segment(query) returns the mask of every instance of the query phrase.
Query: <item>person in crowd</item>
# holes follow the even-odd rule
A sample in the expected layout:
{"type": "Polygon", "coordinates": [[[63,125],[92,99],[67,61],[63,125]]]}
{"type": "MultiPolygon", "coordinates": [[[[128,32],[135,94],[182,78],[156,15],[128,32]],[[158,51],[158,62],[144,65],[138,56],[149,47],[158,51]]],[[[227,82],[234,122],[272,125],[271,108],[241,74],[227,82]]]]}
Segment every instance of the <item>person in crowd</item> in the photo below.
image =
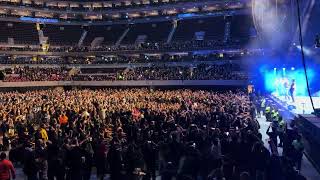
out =
{"type": "Polygon", "coordinates": [[[267,135],[269,136],[270,140],[269,139],[270,143],[271,143],[276,146],[277,146],[278,142],[277,144],[278,140],[278,128],[277,130],[278,125],[276,121],[275,121],[271,123],[268,128],[266,132],[267,135]],[[271,132],[270,130],[271,128],[271,132]]]}
{"type": "Polygon", "coordinates": [[[300,135],[298,135],[296,139],[292,142],[292,145],[294,149],[293,150],[293,159],[295,163],[296,168],[299,172],[301,169],[301,163],[303,155],[304,147],[304,145],[302,141],[302,136],[300,135]]]}
{"type": "Polygon", "coordinates": [[[48,174],[47,176],[48,170],[48,162],[46,156],[47,155],[43,152],[39,153],[38,152],[38,156],[37,159],[36,159],[39,171],[39,176],[38,174],[39,180],[48,180],[48,174]]]}
{"type": "Polygon", "coordinates": [[[59,117],[59,121],[60,125],[64,125],[63,126],[67,124],[68,122],[68,116],[67,118],[66,114],[61,114],[59,117]]]}
{"type": "Polygon", "coordinates": [[[6,180],[15,179],[16,177],[15,173],[15,169],[11,161],[6,159],[6,155],[3,151],[0,155],[0,179],[2,180],[6,180]]]}
{"type": "Polygon", "coordinates": [[[264,97],[261,97],[260,101],[261,100],[260,104],[262,115],[266,115],[265,114],[266,111],[264,111],[266,108],[266,99],[264,97]]]}
{"type": "Polygon", "coordinates": [[[278,122],[278,133],[279,139],[280,141],[278,145],[279,147],[283,147],[284,136],[285,132],[286,124],[285,120],[280,116],[279,115],[278,122]]]}
{"type": "Polygon", "coordinates": [[[108,145],[100,138],[96,146],[95,156],[95,160],[97,171],[97,176],[99,180],[103,180],[106,172],[107,166],[107,160],[109,149],[108,145]]]}
{"type": "Polygon", "coordinates": [[[48,141],[48,136],[47,132],[45,128],[45,126],[46,125],[42,124],[41,125],[38,131],[39,131],[38,134],[38,136],[39,140],[48,141]]]}
{"type": "Polygon", "coordinates": [[[65,174],[65,168],[64,159],[61,148],[58,145],[58,143],[52,143],[48,145],[47,150],[48,172],[47,170],[48,176],[48,180],[55,180],[53,179],[60,180],[64,180],[65,174]]]}
{"type": "MultiPolygon", "coordinates": [[[[266,180],[266,172],[269,164],[270,158],[270,153],[267,148],[266,148],[262,142],[256,142],[253,147],[252,152],[253,155],[252,160],[252,167],[254,167],[254,170],[250,172],[252,172],[253,177],[256,177],[256,179],[266,180]]],[[[246,176],[245,174],[244,176],[246,176]]]]}
{"type": "Polygon", "coordinates": [[[295,139],[297,139],[298,135],[298,131],[296,125],[295,120],[290,120],[292,121],[288,124],[291,125],[288,127],[286,123],[286,126],[284,135],[283,148],[283,155],[288,158],[293,157],[294,152],[294,148],[292,144],[295,139]]]}
{"type": "Polygon", "coordinates": [[[265,109],[265,113],[266,119],[269,123],[270,122],[272,121],[271,116],[271,109],[270,105],[267,105],[265,109]]]}
{"type": "Polygon", "coordinates": [[[24,154],[23,165],[24,165],[23,170],[24,174],[26,175],[28,180],[38,180],[38,175],[39,167],[36,160],[36,153],[34,149],[33,145],[31,142],[27,142],[27,144],[24,150],[24,154]]]}

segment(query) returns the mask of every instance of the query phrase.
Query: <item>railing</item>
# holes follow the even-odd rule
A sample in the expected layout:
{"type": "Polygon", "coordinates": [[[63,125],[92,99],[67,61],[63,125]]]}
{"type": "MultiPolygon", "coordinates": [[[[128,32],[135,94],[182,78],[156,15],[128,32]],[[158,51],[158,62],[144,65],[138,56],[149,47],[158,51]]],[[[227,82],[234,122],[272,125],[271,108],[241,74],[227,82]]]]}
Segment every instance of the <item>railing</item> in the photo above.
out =
{"type": "Polygon", "coordinates": [[[4,82],[0,81],[0,87],[6,88],[11,87],[44,87],[67,86],[73,86],[102,87],[125,86],[130,86],[134,87],[141,86],[172,86],[170,87],[177,86],[235,86],[244,87],[249,83],[245,80],[142,80],[138,81],[139,80],[135,81],[42,81],[20,82],[4,82]]]}
{"type": "Polygon", "coordinates": [[[42,63],[44,64],[38,63],[40,64],[30,64],[27,62],[23,63],[25,62],[13,63],[15,62],[5,64],[0,61],[0,70],[7,68],[18,67],[23,67],[25,66],[30,67],[51,68],[57,68],[61,67],[70,68],[78,68],[93,69],[114,68],[128,68],[145,67],[162,66],[171,67],[182,66],[186,67],[195,66],[203,64],[212,65],[221,65],[230,63],[231,60],[233,64],[237,64],[241,65],[241,60],[239,59],[218,59],[220,60],[214,59],[211,60],[201,61],[187,61],[165,62],[157,61],[146,63],[133,63],[127,62],[111,63],[83,64],[66,64],[60,63],[62,64],[56,63],[49,64],[42,63]]]}
{"type": "MultiPolygon", "coordinates": [[[[41,18],[36,19],[38,20],[32,21],[25,21],[20,19],[20,16],[18,16],[2,14],[1,16],[0,14],[0,21],[11,22],[23,22],[36,23],[34,22],[50,24],[69,25],[81,25],[85,24],[96,25],[105,25],[124,24],[128,24],[128,19],[122,19],[124,18],[111,20],[110,19],[94,20],[87,22],[89,21],[85,21],[78,19],[72,19],[66,20],[62,19],[58,19],[58,22],[44,22],[40,20],[41,18]]],[[[223,16],[228,15],[228,16],[237,15],[250,15],[251,11],[248,9],[237,9],[233,10],[223,10],[212,12],[198,14],[197,16],[187,17],[183,19],[195,19],[202,18],[219,16],[223,16]]],[[[136,24],[141,23],[157,22],[170,21],[174,20],[179,19],[178,15],[164,16],[160,15],[162,16],[158,16],[146,18],[141,18],[143,17],[138,18],[130,19],[130,23],[136,24]]],[[[4,8],[6,7],[2,7],[0,8],[4,8]]]]}

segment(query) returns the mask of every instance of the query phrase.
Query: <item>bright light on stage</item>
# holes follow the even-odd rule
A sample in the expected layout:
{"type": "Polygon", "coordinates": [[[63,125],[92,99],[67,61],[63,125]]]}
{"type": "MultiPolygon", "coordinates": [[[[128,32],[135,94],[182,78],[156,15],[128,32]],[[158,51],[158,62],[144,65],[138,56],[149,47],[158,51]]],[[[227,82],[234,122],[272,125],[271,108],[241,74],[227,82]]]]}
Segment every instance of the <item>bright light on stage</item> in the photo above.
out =
{"type": "MultiPolygon", "coordinates": [[[[311,101],[309,97],[304,68],[301,62],[300,56],[294,55],[280,55],[278,56],[270,56],[257,58],[253,59],[257,62],[251,68],[251,73],[255,75],[251,80],[253,81],[257,90],[264,94],[269,95],[285,100],[287,104],[292,104],[292,98],[287,96],[290,96],[290,89],[294,81],[294,96],[296,99],[295,106],[301,107],[299,110],[300,114],[304,109],[306,113],[312,111],[311,101]],[[305,105],[305,109],[303,108],[302,103],[306,104],[305,105]]],[[[320,71],[320,64],[314,63],[313,60],[308,57],[307,71],[308,79],[310,90],[311,95],[314,101],[315,108],[320,108],[320,87],[319,83],[320,71]]]]}
{"type": "MultiPolygon", "coordinates": [[[[297,84],[296,89],[296,95],[303,96],[307,96],[308,94],[305,77],[304,73],[304,69],[302,67],[300,68],[289,67],[288,69],[291,69],[291,71],[286,71],[287,67],[281,67],[282,71],[277,71],[277,68],[266,70],[266,68],[263,72],[264,83],[266,91],[275,95],[279,95],[280,96],[284,94],[286,90],[285,89],[285,84],[291,84],[292,80],[295,80],[296,84],[297,84]]],[[[309,79],[309,83],[312,85],[315,81],[315,71],[312,69],[308,69],[307,71],[309,79]]]]}
{"type": "MultiPolygon", "coordinates": [[[[289,66],[290,67],[281,67],[282,71],[276,71],[277,68],[271,68],[263,71],[264,85],[267,92],[268,93],[284,102],[293,107],[292,112],[299,114],[309,114],[313,111],[310,99],[308,96],[308,93],[304,71],[302,67],[297,68],[289,66]],[[295,82],[295,90],[294,92],[295,102],[293,102],[290,93],[290,89],[292,85],[293,79],[295,82]],[[286,69],[291,69],[290,71],[286,71],[286,69]]],[[[307,69],[310,87],[313,89],[317,89],[316,78],[316,73],[315,69],[307,69]]],[[[314,93],[312,94],[315,107],[320,107],[320,94],[314,93]]]]}

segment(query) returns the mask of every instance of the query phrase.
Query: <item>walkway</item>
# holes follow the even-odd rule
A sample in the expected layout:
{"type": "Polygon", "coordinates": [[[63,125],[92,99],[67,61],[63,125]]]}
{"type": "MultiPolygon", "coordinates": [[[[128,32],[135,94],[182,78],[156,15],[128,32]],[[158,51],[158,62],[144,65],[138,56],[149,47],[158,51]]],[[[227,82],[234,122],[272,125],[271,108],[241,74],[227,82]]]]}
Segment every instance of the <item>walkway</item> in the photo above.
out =
{"type": "MultiPolygon", "coordinates": [[[[307,179],[308,180],[320,180],[320,176],[319,172],[315,169],[311,163],[306,157],[304,154],[303,157],[301,168],[301,174],[305,176],[307,179]]],[[[261,127],[260,131],[262,134],[262,135],[264,142],[268,149],[269,149],[268,142],[267,143],[268,137],[268,136],[266,133],[267,130],[270,124],[270,122],[267,122],[265,117],[260,117],[262,118],[258,118],[259,124],[260,122],[260,127],[261,127]]],[[[281,155],[282,153],[282,148],[278,147],[279,154],[281,155]]]]}

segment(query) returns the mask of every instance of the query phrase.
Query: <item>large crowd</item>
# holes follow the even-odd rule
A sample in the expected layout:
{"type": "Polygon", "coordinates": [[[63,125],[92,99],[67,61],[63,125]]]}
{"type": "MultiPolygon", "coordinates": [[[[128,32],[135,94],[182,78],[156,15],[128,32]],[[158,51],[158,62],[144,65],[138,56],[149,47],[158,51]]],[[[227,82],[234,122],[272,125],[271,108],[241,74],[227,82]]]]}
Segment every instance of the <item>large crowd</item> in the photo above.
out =
{"type": "MultiPolygon", "coordinates": [[[[102,52],[135,51],[179,51],[186,50],[184,51],[193,50],[210,49],[214,48],[218,49],[223,48],[234,48],[239,49],[242,47],[238,44],[241,44],[241,41],[228,42],[224,42],[220,40],[211,40],[201,41],[191,40],[189,41],[175,41],[170,43],[158,42],[151,42],[138,44],[118,45],[119,46],[113,45],[102,45],[94,47],[86,46],[80,46],[82,47],[74,46],[53,46],[48,48],[48,52],[97,52],[104,51],[102,52]]],[[[0,51],[42,51],[43,49],[38,46],[27,45],[22,47],[21,46],[17,47],[0,47],[0,51]]]]}
{"type": "MultiPolygon", "coordinates": [[[[282,159],[276,151],[269,152],[265,147],[259,129],[259,125],[255,118],[256,114],[255,100],[242,91],[233,91],[220,92],[182,89],[178,90],[128,89],[77,90],[65,91],[60,89],[53,90],[33,91],[22,93],[14,92],[0,93],[0,111],[2,142],[2,150],[10,150],[9,155],[10,160],[15,163],[20,162],[23,166],[23,171],[28,180],[51,180],[55,179],[60,180],[88,180],[92,174],[92,168],[95,167],[98,179],[103,179],[106,174],[110,174],[112,180],[154,179],[158,176],[165,180],[171,180],[172,176],[179,180],[207,179],[212,180],[295,180],[301,178],[287,161],[282,159]]],[[[278,145],[273,140],[276,132],[272,125],[272,132],[268,130],[270,148],[278,145]]],[[[6,155],[0,154],[0,166],[6,155]]],[[[2,170],[0,176],[7,177],[2,170]]],[[[288,145],[287,140],[282,145],[288,145]]],[[[13,179],[16,174],[12,171],[13,179]]],[[[283,137],[287,137],[284,132],[283,137]]]]}
{"type": "Polygon", "coordinates": [[[210,65],[202,64],[195,67],[181,67],[177,66],[169,67],[142,67],[136,68],[131,71],[125,72],[123,78],[127,80],[223,80],[242,79],[242,77],[234,73],[236,65],[229,64],[221,65],[210,65]]]}
{"type": "Polygon", "coordinates": [[[7,76],[5,76],[4,81],[11,82],[17,82],[36,81],[57,81],[70,80],[70,76],[68,76],[68,70],[62,67],[50,68],[44,68],[36,67],[38,68],[24,67],[17,67],[19,68],[14,68],[10,70],[11,74],[7,76]]]}
{"type": "Polygon", "coordinates": [[[194,67],[174,66],[162,66],[138,67],[113,69],[110,73],[107,68],[105,69],[94,69],[93,73],[85,73],[88,71],[92,72],[92,69],[84,68],[78,69],[76,68],[68,69],[64,67],[16,67],[11,69],[7,69],[4,79],[5,82],[14,82],[37,81],[104,81],[127,80],[243,80],[248,78],[244,73],[238,72],[239,68],[237,65],[233,64],[211,65],[205,64],[201,64],[194,67]],[[104,73],[96,73],[101,71],[104,73]]]}
{"type": "Polygon", "coordinates": [[[111,64],[134,63],[165,63],[188,62],[223,62],[227,60],[239,60],[245,51],[243,51],[241,56],[241,52],[239,52],[227,55],[223,55],[223,58],[220,53],[216,53],[193,55],[188,55],[174,54],[176,55],[163,54],[155,56],[142,55],[138,56],[134,55],[123,56],[119,55],[115,56],[115,55],[106,56],[82,57],[72,57],[50,56],[39,57],[29,56],[0,56],[0,64],[67,64],[65,65],[74,64],[84,65],[91,64],[111,64]]]}

